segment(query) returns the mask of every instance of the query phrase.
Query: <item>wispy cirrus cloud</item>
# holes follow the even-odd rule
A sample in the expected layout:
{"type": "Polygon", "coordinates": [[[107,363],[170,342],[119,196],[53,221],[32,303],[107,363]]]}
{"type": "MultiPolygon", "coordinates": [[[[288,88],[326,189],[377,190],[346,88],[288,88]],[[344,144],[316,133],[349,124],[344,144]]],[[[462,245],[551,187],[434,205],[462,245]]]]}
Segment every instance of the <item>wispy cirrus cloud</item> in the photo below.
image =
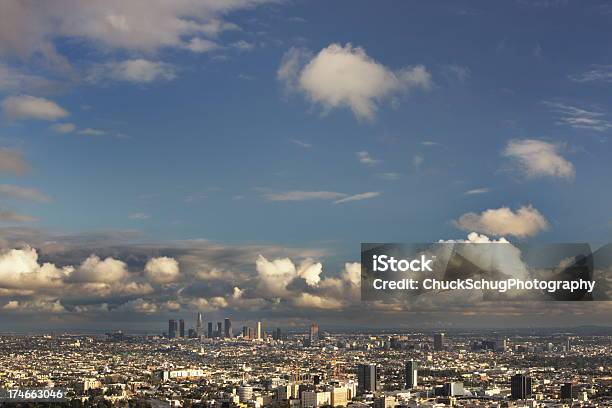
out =
{"type": "Polygon", "coordinates": [[[356,153],[357,159],[358,157],[359,162],[365,165],[370,166],[374,165],[380,162],[380,160],[376,159],[375,159],[371,156],[369,152],[365,151],[360,151],[356,153]]]}
{"type": "Polygon", "coordinates": [[[82,135],[93,136],[97,136],[106,135],[107,133],[106,131],[98,129],[90,128],[87,128],[80,130],[78,133],[82,135]]]}
{"type": "Polygon", "coordinates": [[[152,61],[141,58],[133,59],[105,63],[94,66],[90,71],[87,79],[92,82],[97,82],[105,80],[112,80],[144,84],[159,81],[170,81],[176,78],[176,68],[171,64],[159,61],[152,61]]]}
{"type": "Polygon", "coordinates": [[[511,159],[517,167],[519,172],[529,178],[546,177],[553,177],[571,180],[574,178],[575,172],[574,165],[560,154],[561,149],[560,145],[534,139],[510,140],[501,154],[506,157],[511,159]]]}
{"type": "Polygon", "coordinates": [[[270,201],[310,201],[314,200],[331,201],[335,204],[340,204],[348,202],[365,200],[379,196],[381,192],[368,192],[350,195],[345,193],[330,191],[313,191],[293,190],[295,191],[275,192],[267,192],[263,194],[264,198],[270,201]]]}
{"type": "Polygon", "coordinates": [[[24,69],[16,69],[4,63],[0,62],[0,90],[12,92],[23,92],[39,94],[46,94],[55,92],[63,86],[58,81],[27,73],[22,70],[24,69]]]}
{"type": "Polygon", "coordinates": [[[596,110],[590,110],[561,102],[551,101],[543,101],[543,104],[559,115],[556,124],[563,125],[575,129],[584,129],[602,132],[612,128],[612,123],[606,117],[606,113],[596,110]]]}
{"type": "Polygon", "coordinates": [[[468,190],[464,192],[464,195],[473,195],[484,194],[490,192],[491,190],[490,188],[482,187],[481,188],[477,188],[468,190]]]}
{"type": "Polygon", "coordinates": [[[364,192],[366,193],[362,193],[353,195],[334,201],[334,204],[339,204],[356,201],[360,201],[374,198],[379,196],[382,194],[379,192],[364,192]]]}
{"type": "Polygon", "coordinates": [[[311,148],[312,146],[312,144],[301,140],[295,139],[291,139],[290,141],[297,146],[304,148],[311,148]]]}
{"type": "MultiPolygon", "coordinates": [[[[80,135],[89,136],[99,136],[108,135],[109,131],[88,127],[83,128],[77,130],[77,126],[72,123],[57,123],[50,126],[49,129],[55,133],[64,134],[75,133],[80,135]]],[[[119,133],[115,136],[120,138],[124,136],[119,133]]]]}
{"type": "Polygon", "coordinates": [[[398,180],[401,176],[401,174],[400,173],[392,172],[385,172],[383,173],[378,173],[377,176],[382,179],[388,181],[393,181],[398,180]]]}
{"type": "Polygon", "coordinates": [[[25,223],[36,222],[37,218],[28,215],[17,213],[13,211],[0,208],[0,222],[7,223],[14,223],[12,222],[21,223],[25,223]]]}
{"type": "Polygon", "coordinates": [[[241,51],[250,51],[254,49],[255,48],[255,44],[244,40],[240,40],[229,45],[232,47],[241,51]]]}
{"type": "Polygon", "coordinates": [[[426,146],[439,146],[440,144],[440,143],[433,141],[429,140],[425,140],[421,142],[421,145],[426,146]]]}
{"type": "Polygon", "coordinates": [[[21,153],[15,150],[4,148],[0,148],[0,173],[10,173],[14,174],[19,175],[23,174],[29,167],[21,153]]]}
{"type": "Polygon", "coordinates": [[[50,126],[51,130],[56,133],[65,134],[74,132],[76,130],[76,126],[72,123],[57,123],[50,126]]]}
{"type": "Polygon", "coordinates": [[[53,101],[40,97],[36,97],[28,95],[19,95],[17,96],[9,96],[3,100],[1,105],[4,116],[11,120],[21,120],[34,119],[52,121],[68,116],[70,113],[53,101]]]}
{"type": "Polygon", "coordinates": [[[293,190],[295,191],[275,192],[270,192],[263,195],[267,200],[272,201],[297,201],[320,200],[333,200],[342,198],[347,195],[342,193],[331,191],[311,191],[293,190]]]}
{"type": "Polygon", "coordinates": [[[146,213],[138,212],[136,213],[132,213],[128,215],[128,218],[132,220],[146,220],[150,218],[150,215],[146,213]]]}
{"type": "Polygon", "coordinates": [[[592,82],[612,82],[612,65],[593,65],[590,69],[582,72],[569,75],[569,78],[573,81],[581,83],[592,82]]]}
{"type": "Polygon", "coordinates": [[[24,200],[40,202],[49,202],[50,198],[41,192],[35,189],[12,185],[6,184],[0,184],[0,196],[17,199],[24,200]]]}

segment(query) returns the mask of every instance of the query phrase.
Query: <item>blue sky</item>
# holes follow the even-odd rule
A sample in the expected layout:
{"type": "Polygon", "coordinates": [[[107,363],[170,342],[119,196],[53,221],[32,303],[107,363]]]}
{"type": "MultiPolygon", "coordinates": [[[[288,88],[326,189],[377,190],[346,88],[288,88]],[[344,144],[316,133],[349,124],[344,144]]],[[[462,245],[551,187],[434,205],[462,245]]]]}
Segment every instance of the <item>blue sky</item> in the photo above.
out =
{"type": "Polygon", "coordinates": [[[10,1],[0,7],[0,91],[3,113],[0,123],[1,170],[0,207],[4,231],[31,230],[54,236],[135,231],[138,241],[161,243],[202,238],[228,245],[265,245],[322,250],[335,269],[358,258],[359,242],[424,242],[463,237],[470,231],[522,241],[609,241],[611,229],[610,155],[612,60],[609,38],[612,10],[605,2],[539,1],[485,2],[251,1],[154,3],[126,2],[91,3],[67,0],[34,9],[26,3],[10,1]]]}

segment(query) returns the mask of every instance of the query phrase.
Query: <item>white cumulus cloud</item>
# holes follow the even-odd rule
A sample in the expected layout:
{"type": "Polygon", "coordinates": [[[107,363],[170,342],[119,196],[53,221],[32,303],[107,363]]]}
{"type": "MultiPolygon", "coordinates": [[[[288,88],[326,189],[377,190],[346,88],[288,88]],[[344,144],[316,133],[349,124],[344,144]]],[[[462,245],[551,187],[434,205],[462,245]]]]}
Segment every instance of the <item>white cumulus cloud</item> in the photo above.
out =
{"type": "Polygon", "coordinates": [[[127,266],[124,262],[110,257],[108,257],[103,260],[99,257],[95,255],[91,255],[81,263],[72,276],[74,280],[86,282],[112,283],[122,280],[128,276],[127,266]]]}
{"type": "Polygon", "coordinates": [[[256,261],[256,271],[257,269],[259,283],[257,288],[262,291],[262,295],[277,296],[284,296],[287,292],[286,286],[296,277],[296,268],[292,261],[288,258],[277,259],[270,261],[260,254],[256,261]]]}
{"type": "Polygon", "coordinates": [[[512,235],[518,237],[526,237],[535,235],[544,230],[548,229],[549,225],[547,221],[541,213],[531,206],[523,206],[514,211],[507,207],[503,207],[495,209],[488,209],[479,214],[471,212],[462,215],[454,222],[457,227],[464,230],[478,232],[497,236],[512,235]]]}
{"type": "Polygon", "coordinates": [[[30,247],[26,247],[21,249],[11,249],[0,253],[0,288],[14,288],[24,290],[39,288],[45,288],[61,286],[63,281],[74,270],[71,267],[59,268],[50,263],[46,263],[40,264],[38,260],[38,254],[36,250],[30,247]]]}
{"type": "Polygon", "coordinates": [[[312,103],[321,105],[326,112],[336,108],[346,107],[350,109],[358,119],[373,119],[380,103],[415,88],[427,89],[432,85],[431,75],[424,66],[420,65],[393,70],[385,66],[368,56],[363,48],[353,46],[349,43],[344,46],[337,44],[332,44],[322,50],[315,56],[311,58],[311,53],[300,49],[292,48],[285,55],[277,72],[277,77],[288,89],[303,93],[312,103]]]}
{"type": "Polygon", "coordinates": [[[169,257],[157,257],[149,260],[145,266],[145,274],[147,278],[153,282],[162,284],[174,282],[178,279],[180,271],[178,262],[174,259],[169,257]]]}

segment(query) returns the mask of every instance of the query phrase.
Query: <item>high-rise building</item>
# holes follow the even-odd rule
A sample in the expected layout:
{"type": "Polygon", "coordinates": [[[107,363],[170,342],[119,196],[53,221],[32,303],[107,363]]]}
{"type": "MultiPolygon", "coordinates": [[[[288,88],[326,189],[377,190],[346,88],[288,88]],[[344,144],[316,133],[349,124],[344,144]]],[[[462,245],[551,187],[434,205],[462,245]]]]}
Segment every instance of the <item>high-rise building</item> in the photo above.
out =
{"type": "Polygon", "coordinates": [[[293,383],[288,383],[290,384],[280,386],[276,389],[277,401],[287,400],[291,398],[298,399],[300,394],[299,391],[299,384],[293,383]]]}
{"type": "Polygon", "coordinates": [[[396,396],[383,395],[379,397],[374,399],[373,408],[394,408],[396,404],[396,396]]]}
{"type": "Polygon", "coordinates": [[[515,374],[511,379],[511,398],[516,400],[517,399],[525,399],[532,395],[532,382],[531,377],[527,376],[523,374],[515,374]]]}
{"type": "Polygon", "coordinates": [[[263,335],[262,330],[262,322],[260,321],[257,322],[256,331],[256,339],[261,340],[263,335]]]}
{"type": "Polygon", "coordinates": [[[239,397],[239,401],[242,403],[246,402],[251,400],[253,396],[253,387],[252,387],[248,385],[244,384],[239,387],[238,388],[237,393],[239,397]]]}
{"type": "Polygon", "coordinates": [[[222,322],[217,322],[217,327],[216,334],[215,332],[216,337],[221,338],[223,337],[223,327],[222,322]]]}
{"type": "Polygon", "coordinates": [[[281,328],[276,328],[273,332],[273,339],[276,340],[282,340],[282,333],[281,328]]]}
{"type": "Polygon", "coordinates": [[[464,390],[463,383],[461,382],[448,382],[443,385],[443,396],[450,397],[458,396],[462,396],[464,394],[464,390]]]}
{"type": "Polygon", "coordinates": [[[176,338],[177,334],[177,323],[175,319],[170,319],[168,323],[168,337],[171,338],[176,338]]]}
{"type": "Polygon", "coordinates": [[[571,338],[569,337],[567,337],[566,342],[566,350],[567,352],[571,351],[571,338]]]}
{"type": "Polygon", "coordinates": [[[309,337],[310,343],[311,344],[312,344],[316,343],[319,338],[319,328],[318,324],[314,323],[312,323],[310,327],[309,337]]]}
{"type": "Polygon", "coordinates": [[[405,389],[411,389],[416,387],[418,382],[418,365],[416,361],[412,360],[408,360],[405,364],[405,389]]]}
{"type": "Polygon", "coordinates": [[[213,338],[213,324],[212,322],[208,322],[207,325],[207,337],[209,338],[213,338]]]}
{"type": "Polygon", "coordinates": [[[573,384],[571,383],[565,383],[565,384],[561,386],[560,393],[560,398],[565,400],[566,399],[572,399],[573,397],[573,384]]]}
{"type": "Polygon", "coordinates": [[[200,336],[204,333],[202,333],[203,327],[202,315],[199,311],[197,315],[196,326],[196,332],[198,336],[200,336]]]}
{"type": "Polygon", "coordinates": [[[445,343],[445,334],[443,333],[435,333],[434,336],[434,350],[436,351],[440,351],[444,349],[445,343]]]}
{"type": "Polygon", "coordinates": [[[331,393],[328,391],[305,390],[301,392],[301,397],[302,407],[317,408],[331,405],[331,393]]]}
{"type": "Polygon", "coordinates": [[[331,400],[331,406],[336,407],[340,406],[341,407],[346,406],[348,401],[348,389],[345,387],[337,387],[335,386],[330,388],[331,400]]]}
{"type": "Polygon", "coordinates": [[[224,334],[225,338],[232,338],[232,329],[231,322],[229,318],[225,318],[224,321],[224,334]]]}
{"type": "Polygon", "coordinates": [[[377,366],[373,364],[359,364],[357,368],[358,385],[358,389],[359,393],[372,392],[377,390],[377,366]]]}
{"type": "Polygon", "coordinates": [[[179,322],[179,337],[181,338],[185,338],[185,323],[183,319],[180,319],[179,322]]]}

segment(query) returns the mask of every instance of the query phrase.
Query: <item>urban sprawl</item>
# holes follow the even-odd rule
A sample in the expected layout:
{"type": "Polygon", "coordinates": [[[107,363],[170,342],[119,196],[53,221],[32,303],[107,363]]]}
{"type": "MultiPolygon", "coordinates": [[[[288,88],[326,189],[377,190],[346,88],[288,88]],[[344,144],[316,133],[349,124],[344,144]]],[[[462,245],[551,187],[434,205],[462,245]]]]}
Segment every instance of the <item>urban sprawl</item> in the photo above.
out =
{"type": "Polygon", "coordinates": [[[103,335],[80,334],[0,335],[0,389],[50,388],[67,390],[66,406],[161,406],[227,408],[256,408],[267,407],[290,408],[346,407],[358,408],[431,407],[612,407],[611,337],[607,334],[576,334],[568,331],[541,333],[520,331],[515,333],[474,331],[381,333],[324,331],[315,322],[304,328],[268,328],[260,321],[235,330],[230,319],[204,324],[202,315],[198,313],[192,328],[186,329],[184,319],[171,319],[164,334],[148,335],[114,332],[103,335]]]}

